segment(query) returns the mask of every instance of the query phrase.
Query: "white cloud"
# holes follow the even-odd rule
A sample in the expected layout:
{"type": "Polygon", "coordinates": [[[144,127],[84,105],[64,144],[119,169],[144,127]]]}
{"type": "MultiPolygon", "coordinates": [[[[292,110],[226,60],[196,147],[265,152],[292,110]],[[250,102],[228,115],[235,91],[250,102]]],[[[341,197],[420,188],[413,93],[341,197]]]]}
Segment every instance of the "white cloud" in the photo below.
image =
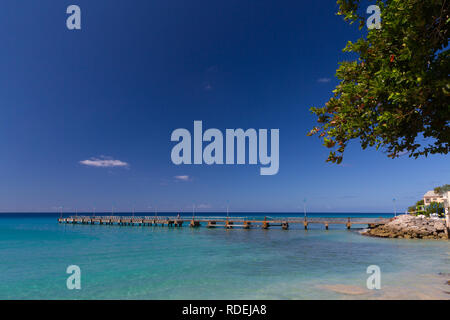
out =
{"type": "Polygon", "coordinates": [[[92,158],[85,160],[80,161],[79,163],[87,166],[96,167],[110,168],[113,167],[127,167],[130,165],[129,164],[120,160],[111,159],[111,158],[102,157],[100,158],[92,158]]]}
{"type": "Polygon", "coordinates": [[[177,175],[179,176],[174,176],[174,178],[178,181],[189,181],[190,179],[191,178],[187,175],[177,175]]]}
{"type": "Polygon", "coordinates": [[[331,79],[329,78],[319,78],[317,81],[317,82],[322,83],[327,83],[331,81],[331,79]]]}
{"type": "Polygon", "coordinates": [[[200,204],[196,206],[198,209],[210,209],[212,206],[209,204],[200,204]]]}

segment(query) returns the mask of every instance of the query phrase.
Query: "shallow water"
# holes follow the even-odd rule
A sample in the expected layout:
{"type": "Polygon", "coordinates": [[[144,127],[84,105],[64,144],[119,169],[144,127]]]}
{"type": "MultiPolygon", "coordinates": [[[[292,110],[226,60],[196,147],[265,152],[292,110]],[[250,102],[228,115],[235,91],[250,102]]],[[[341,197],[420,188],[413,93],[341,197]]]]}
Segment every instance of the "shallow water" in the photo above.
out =
{"type": "Polygon", "coordinates": [[[92,225],[73,225],[57,224],[55,215],[0,215],[0,299],[385,299],[448,299],[450,288],[446,283],[450,278],[450,243],[446,241],[428,240],[383,239],[360,236],[357,230],[347,231],[344,226],[331,226],[328,232],[320,226],[314,226],[307,231],[296,227],[286,231],[274,228],[267,230],[184,228],[92,225]],[[81,290],[68,290],[66,286],[66,267],[77,264],[81,269],[81,290]],[[378,265],[381,270],[381,290],[367,290],[366,281],[369,276],[366,272],[368,265],[378,265]]]}

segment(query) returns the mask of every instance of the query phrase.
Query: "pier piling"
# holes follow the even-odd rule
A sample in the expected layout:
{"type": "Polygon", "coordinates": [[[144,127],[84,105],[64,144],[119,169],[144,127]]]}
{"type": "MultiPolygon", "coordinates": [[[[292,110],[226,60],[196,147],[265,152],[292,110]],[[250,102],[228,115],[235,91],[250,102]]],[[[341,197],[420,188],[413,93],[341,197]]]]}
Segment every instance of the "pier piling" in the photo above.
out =
{"type": "Polygon", "coordinates": [[[208,221],[207,228],[215,228],[216,226],[216,221],[208,221]]]}
{"type": "Polygon", "coordinates": [[[200,226],[200,222],[199,221],[191,220],[190,225],[190,227],[198,227],[200,226]]]}

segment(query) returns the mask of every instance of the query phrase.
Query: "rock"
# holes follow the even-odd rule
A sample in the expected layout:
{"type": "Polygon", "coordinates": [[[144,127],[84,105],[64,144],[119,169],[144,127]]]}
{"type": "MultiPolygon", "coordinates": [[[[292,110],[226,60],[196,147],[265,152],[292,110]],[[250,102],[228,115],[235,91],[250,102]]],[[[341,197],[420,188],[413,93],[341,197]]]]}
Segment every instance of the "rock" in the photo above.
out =
{"type": "Polygon", "coordinates": [[[408,215],[400,215],[383,225],[379,225],[362,231],[361,234],[371,236],[387,238],[423,239],[448,239],[444,222],[440,219],[432,219],[424,217],[419,217],[408,215]]]}

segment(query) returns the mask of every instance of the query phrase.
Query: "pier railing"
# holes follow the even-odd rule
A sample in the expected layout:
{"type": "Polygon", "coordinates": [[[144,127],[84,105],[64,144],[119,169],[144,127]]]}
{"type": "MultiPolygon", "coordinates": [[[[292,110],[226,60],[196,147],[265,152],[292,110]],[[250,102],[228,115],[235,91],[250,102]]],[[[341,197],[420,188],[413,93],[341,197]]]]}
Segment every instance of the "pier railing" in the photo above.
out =
{"type": "Polygon", "coordinates": [[[76,215],[65,218],[58,218],[58,223],[79,224],[119,225],[138,226],[155,226],[162,225],[180,227],[185,223],[189,223],[190,227],[198,227],[206,224],[208,228],[224,227],[228,229],[236,228],[240,228],[248,229],[257,227],[267,229],[270,227],[280,227],[283,229],[288,229],[290,224],[294,225],[298,224],[307,229],[309,224],[321,224],[327,229],[334,224],[345,224],[348,230],[353,225],[367,225],[371,227],[389,222],[389,218],[353,218],[349,217],[345,218],[331,217],[263,217],[226,217],[222,216],[218,217],[195,216],[191,217],[183,216],[91,216],[80,216],[76,215]]]}

